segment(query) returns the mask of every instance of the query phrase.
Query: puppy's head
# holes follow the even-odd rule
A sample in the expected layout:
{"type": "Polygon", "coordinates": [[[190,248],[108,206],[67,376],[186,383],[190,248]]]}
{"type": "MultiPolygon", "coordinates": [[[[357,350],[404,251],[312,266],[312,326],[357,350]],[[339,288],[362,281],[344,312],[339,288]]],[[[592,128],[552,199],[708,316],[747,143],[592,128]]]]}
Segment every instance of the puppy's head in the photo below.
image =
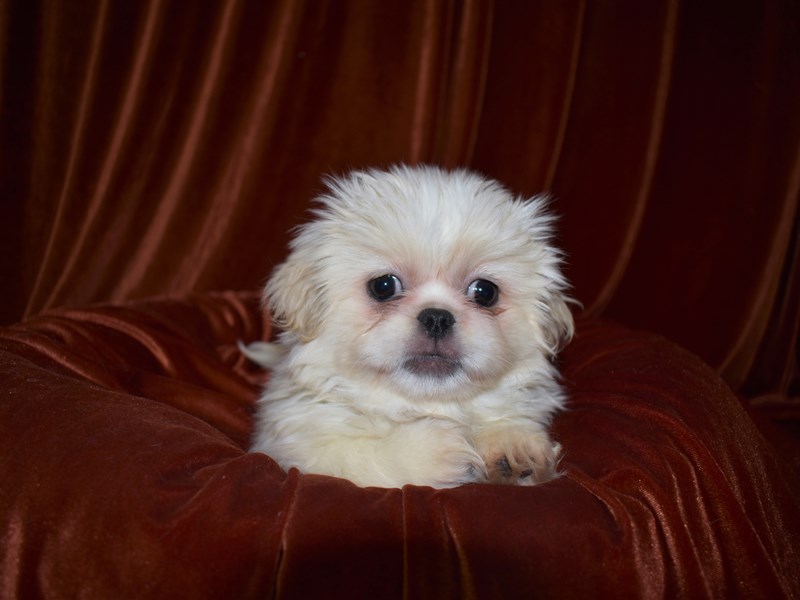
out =
{"type": "Polygon", "coordinates": [[[468,171],[445,171],[430,167],[395,167],[388,171],[364,171],[328,181],[329,192],[321,197],[315,220],[301,227],[292,243],[289,258],[275,270],[265,289],[265,300],[278,325],[287,332],[284,340],[293,345],[312,345],[334,362],[338,373],[388,387],[408,397],[467,398],[493,387],[514,369],[527,369],[551,357],[572,334],[573,322],[564,293],[567,286],[560,272],[560,254],[551,244],[552,217],[547,214],[544,199],[521,200],[513,197],[502,186],[468,171]]]}

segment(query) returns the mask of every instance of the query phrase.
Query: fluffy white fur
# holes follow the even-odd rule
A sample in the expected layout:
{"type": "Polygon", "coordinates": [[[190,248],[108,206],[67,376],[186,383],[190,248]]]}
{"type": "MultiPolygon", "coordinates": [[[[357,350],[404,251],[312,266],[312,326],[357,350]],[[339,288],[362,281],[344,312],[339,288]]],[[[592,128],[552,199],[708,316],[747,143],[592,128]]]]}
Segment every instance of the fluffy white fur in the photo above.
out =
{"type": "Polygon", "coordinates": [[[264,291],[264,301],[283,333],[276,344],[254,344],[245,350],[252,359],[274,370],[259,403],[252,450],[270,455],[283,467],[346,478],[362,486],[398,487],[408,484],[448,487],[470,482],[490,482],[528,485],[553,478],[561,447],[547,434],[552,414],[563,406],[564,398],[552,360],[562,344],[572,336],[573,324],[560,267],[561,255],[551,244],[553,219],[546,211],[547,198],[517,199],[499,184],[468,171],[399,166],[386,171],[362,171],[328,181],[329,192],[320,197],[315,220],[299,228],[288,259],[275,270],[264,291]],[[403,287],[395,297],[379,302],[369,291],[370,280],[393,274],[403,287]],[[471,299],[470,284],[477,281],[494,283],[500,291],[495,305],[483,306],[471,299]],[[419,313],[430,308],[453,315],[443,328],[426,330],[419,313]]]}

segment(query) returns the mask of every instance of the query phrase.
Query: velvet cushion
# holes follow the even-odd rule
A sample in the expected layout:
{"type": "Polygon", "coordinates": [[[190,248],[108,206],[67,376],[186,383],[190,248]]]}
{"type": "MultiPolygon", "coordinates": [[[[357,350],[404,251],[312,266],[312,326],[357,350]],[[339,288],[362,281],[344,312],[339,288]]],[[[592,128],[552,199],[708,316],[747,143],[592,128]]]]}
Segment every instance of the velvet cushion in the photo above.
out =
{"type": "Polygon", "coordinates": [[[254,401],[264,376],[241,356],[235,342],[262,339],[270,334],[253,295],[229,293],[49,312],[25,323],[0,330],[0,597],[163,597],[178,598],[321,597],[517,597],[522,596],[775,597],[800,595],[800,493],[797,474],[775,454],[726,385],[701,360],[665,339],[600,321],[580,321],[576,338],[563,355],[563,373],[571,394],[570,409],[557,417],[554,431],[565,447],[562,478],[534,488],[473,485],[450,490],[357,488],[345,480],[281,471],[267,455],[246,453],[254,401]]]}

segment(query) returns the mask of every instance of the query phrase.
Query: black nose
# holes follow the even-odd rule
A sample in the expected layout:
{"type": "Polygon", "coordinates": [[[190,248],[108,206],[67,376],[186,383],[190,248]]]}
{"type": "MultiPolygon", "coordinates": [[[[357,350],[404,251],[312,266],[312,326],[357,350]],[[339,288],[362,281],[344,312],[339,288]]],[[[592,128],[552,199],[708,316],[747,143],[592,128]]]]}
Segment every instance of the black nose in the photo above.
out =
{"type": "Polygon", "coordinates": [[[440,339],[445,337],[455,322],[455,319],[449,311],[442,309],[428,308],[421,311],[417,318],[427,335],[434,339],[440,339]]]}

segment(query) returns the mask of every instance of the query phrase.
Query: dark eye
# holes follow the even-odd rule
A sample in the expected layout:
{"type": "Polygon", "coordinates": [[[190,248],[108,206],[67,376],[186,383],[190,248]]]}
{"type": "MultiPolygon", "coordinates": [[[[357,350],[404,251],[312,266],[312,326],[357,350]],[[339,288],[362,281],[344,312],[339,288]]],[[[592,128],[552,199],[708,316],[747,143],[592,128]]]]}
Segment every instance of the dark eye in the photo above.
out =
{"type": "Polygon", "coordinates": [[[403,291],[402,284],[396,276],[391,274],[387,274],[375,278],[369,281],[367,285],[369,294],[376,300],[380,302],[384,302],[392,299],[403,291]]]}
{"type": "Polygon", "coordinates": [[[483,279],[479,279],[472,282],[467,289],[467,296],[472,300],[479,305],[487,308],[493,306],[497,301],[499,297],[499,290],[497,286],[490,281],[483,279]]]}

